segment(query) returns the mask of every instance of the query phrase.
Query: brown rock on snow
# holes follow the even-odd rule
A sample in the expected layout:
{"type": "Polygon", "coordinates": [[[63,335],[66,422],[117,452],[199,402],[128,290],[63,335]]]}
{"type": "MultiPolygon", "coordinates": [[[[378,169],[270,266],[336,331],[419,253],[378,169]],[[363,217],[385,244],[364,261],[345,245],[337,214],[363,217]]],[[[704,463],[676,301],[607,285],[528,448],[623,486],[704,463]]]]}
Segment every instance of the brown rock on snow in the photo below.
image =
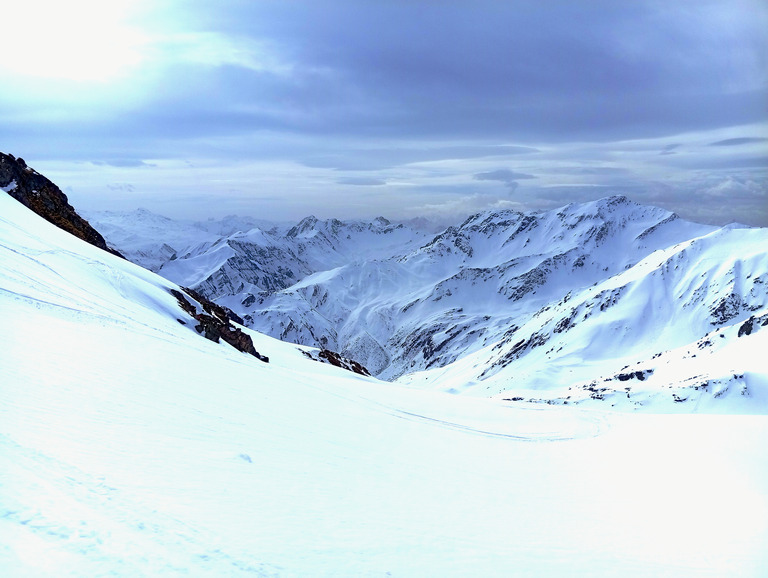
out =
{"type": "Polygon", "coordinates": [[[122,257],[117,251],[108,247],[103,237],[86,220],[81,217],[69,203],[65,194],[51,181],[39,173],[27,166],[24,160],[4,153],[0,153],[0,188],[4,188],[9,195],[51,223],[77,237],[101,249],[122,257]]]}
{"type": "Polygon", "coordinates": [[[198,312],[197,307],[193,304],[179,291],[174,289],[170,290],[171,294],[175,297],[181,308],[199,323],[195,326],[196,331],[208,339],[217,343],[222,340],[238,350],[254,356],[260,360],[269,363],[269,358],[260,354],[256,349],[250,336],[230,323],[229,310],[211,302],[189,288],[181,288],[190,298],[199,303],[204,312],[198,312]]]}

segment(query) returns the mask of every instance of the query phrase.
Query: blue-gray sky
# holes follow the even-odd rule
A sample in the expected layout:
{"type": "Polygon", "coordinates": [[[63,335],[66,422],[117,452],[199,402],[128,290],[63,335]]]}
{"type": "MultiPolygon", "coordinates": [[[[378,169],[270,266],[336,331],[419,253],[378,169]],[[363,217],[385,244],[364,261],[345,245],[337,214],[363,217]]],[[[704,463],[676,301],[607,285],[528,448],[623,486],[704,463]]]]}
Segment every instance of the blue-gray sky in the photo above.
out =
{"type": "Polygon", "coordinates": [[[205,217],[236,213],[277,220],[296,219],[311,213],[321,217],[413,217],[458,218],[484,208],[542,209],[618,193],[709,223],[741,222],[768,227],[768,3],[764,0],[639,0],[627,3],[610,0],[453,0],[223,0],[216,2],[189,0],[25,0],[4,8],[0,70],[0,150],[20,156],[56,181],[82,209],[128,209],[142,206],[173,217],[205,217]]]}

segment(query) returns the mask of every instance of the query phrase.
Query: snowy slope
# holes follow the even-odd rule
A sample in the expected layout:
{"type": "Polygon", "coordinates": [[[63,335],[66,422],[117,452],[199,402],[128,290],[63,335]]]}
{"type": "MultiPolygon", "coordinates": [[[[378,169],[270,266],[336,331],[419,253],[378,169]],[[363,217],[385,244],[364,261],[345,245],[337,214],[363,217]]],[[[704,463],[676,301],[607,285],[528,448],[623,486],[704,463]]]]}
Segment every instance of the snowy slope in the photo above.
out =
{"type": "Polygon", "coordinates": [[[621,273],[656,250],[711,232],[715,228],[687,222],[662,209],[637,205],[620,196],[591,203],[572,205],[543,214],[524,214],[510,211],[483,213],[470,218],[458,228],[450,228],[416,250],[385,260],[350,264],[309,277],[290,287],[245,305],[229,298],[225,303],[245,317],[253,327],[281,339],[312,345],[322,344],[359,359],[379,376],[392,379],[407,373],[445,365],[505,338],[513,325],[522,325],[538,312],[568,295],[588,288],[621,273]]]}
{"type": "MultiPolygon", "coordinates": [[[[542,390],[560,386],[610,372],[619,372],[624,365],[693,343],[713,330],[744,321],[752,315],[759,315],[768,308],[768,230],[724,228],[704,236],[654,253],[633,267],[594,286],[570,293],[560,301],[545,306],[523,324],[510,326],[503,339],[459,361],[446,373],[454,384],[442,387],[454,387],[460,382],[465,392],[476,386],[477,394],[485,395],[518,388],[542,390]]],[[[440,386],[442,372],[435,371],[403,379],[412,383],[420,381],[440,386]]],[[[753,357],[747,367],[733,366],[737,373],[752,367],[765,373],[761,358],[753,357]]]]}
{"type": "Polygon", "coordinates": [[[514,403],[406,389],[309,361],[295,347],[252,332],[257,349],[270,356],[270,364],[200,337],[169,292],[173,284],[143,269],[98,250],[52,227],[5,195],[0,195],[0,309],[6,330],[0,333],[0,573],[5,576],[100,576],[104,575],[287,576],[760,576],[768,563],[764,546],[768,536],[768,462],[763,447],[768,431],[766,416],[659,416],[610,414],[567,407],[517,408],[514,403]]]}
{"type": "Polygon", "coordinates": [[[171,219],[151,212],[145,209],[138,209],[130,212],[120,211],[102,211],[85,213],[85,217],[108,239],[112,246],[119,247],[120,252],[129,260],[153,271],[157,271],[164,263],[175,257],[177,253],[191,245],[207,241],[213,242],[218,236],[195,226],[191,223],[171,219]]]}
{"type": "Polygon", "coordinates": [[[202,243],[178,254],[176,259],[165,264],[160,271],[162,275],[182,285],[194,287],[210,299],[234,305],[237,311],[246,311],[259,295],[271,293],[289,287],[312,273],[329,270],[354,261],[365,261],[395,254],[417,245],[424,237],[423,233],[379,218],[371,222],[329,220],[321,221],[314,217],[308,217],[289,229],[279,227],[266,231],[257,228],[244,232],[237,232],[210,243],[202,243]]]}
{"type": "MultiPolygon", "coordinates": [[[[242,315],[250,326],[285,341],[329,348],[358,361],[379,377],[452,392],[551,401],[575,396],[560,390],[583,381],[590,399],[603,397],[591,382],[623,372],[623,368],[680,347],[691,346],[709,332],[742,321],[768,305],[767,231],[732,226],[719,229],[687,222],[662,209],[638,205],[623,197],[611,197],[594,202],[570,205],[546,213],[526,214],[509,211],[481,213],[430,239],[418,238],[409,228],[393,226],[382,218],[372,223],[321,221],[311,216],[292,228],[256,229],[198,245],[165,266],[160,273],[184,285],[191,285],[242,315]]],[[[734,364],[723,358],[719,380],[751,370],[759,358],[734,364]]],[[[686,388],[682,381],[665,393],[669,404],[686,388]]],[[[640,387],[655,399],[657,380],[649,380],[640,387]]],[[[761,405],[756,400],[743,400],[748,412],[761,405]]],[[[699,374],[693,366],[685,379],[694,380],[699,374]]]]}

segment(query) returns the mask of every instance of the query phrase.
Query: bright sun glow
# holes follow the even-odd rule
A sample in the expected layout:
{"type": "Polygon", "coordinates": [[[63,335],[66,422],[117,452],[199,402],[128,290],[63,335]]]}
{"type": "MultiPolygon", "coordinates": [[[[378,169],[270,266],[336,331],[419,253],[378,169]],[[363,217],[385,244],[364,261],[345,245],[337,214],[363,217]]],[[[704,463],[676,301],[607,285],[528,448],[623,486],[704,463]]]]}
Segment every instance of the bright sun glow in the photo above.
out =
{"type": "Polygon", "coordinates": [[[135,12],[137,2],[129,0],[69,0],[65,2],[54,0],[25,0],[4,6],[4,25],[0,37],[6,47],[10,47],[12,56],[2,59],[0,67],[13,74],[35,77],[66,79],[80,81],[106,81],[122,75],[142,61],[141,49],[146,40],[139,30],[129,24],[129,18],[135,12]]]}

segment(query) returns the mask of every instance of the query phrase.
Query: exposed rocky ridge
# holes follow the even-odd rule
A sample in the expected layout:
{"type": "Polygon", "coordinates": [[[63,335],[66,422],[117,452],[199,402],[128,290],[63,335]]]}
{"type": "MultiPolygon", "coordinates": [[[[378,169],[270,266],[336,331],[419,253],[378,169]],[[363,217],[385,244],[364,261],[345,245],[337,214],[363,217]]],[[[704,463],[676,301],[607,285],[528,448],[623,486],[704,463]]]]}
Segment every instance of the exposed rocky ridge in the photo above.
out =
{"type": "Polygon", "coordinates": [[[329,270],[355,261],[387,257],[416,245],[425,237],[423,233],[392,223],[380,217],[371,222],[330,220],[323,221],[313,217],[308,217],[286,230],[275,227],[267,231],[259,229],[235,233],[212,242],[204,242],[179,252],[159,270],[160,274],[179,284],[194,287],[208,298],[219,301],[225,300],[231,308],[245,313],[252,304],[270,294],[290,287],[315,273],[329,270]]]}
{"type": "Polygon", "coordinates": [[[0,188],[25,206],[56,226],[85,241],[99,248],[122,257],[120,253],[107,246],[105,239],[86,220],[81,217],[69,203],[65,194],[50,180],[26,165],[24,160],[9,154],[0,153],[0,188]]]}
{"type": "Polygon", "coordinates": [[[364,366],[357,362],[347,358],[331,350],[322,349],[317,352],[304,350],[302,349],[302,353],[308,358],[318,362],[327,363],[357,374],[370,377],[370,372],[364,366]]]}
{"type": "Polygon", "coordinates": [[[194,291],[183,287],[184,292],[202,308],[203,312],[198,311],[198,307],[189,301],[180,291],[173,289],[169,292],[176,298],[179,305],[182,309],[198,322],[194,329],[206,338],[217,343],[221,339],[239,351],[247,353],[268,364],[269,358],[261,354],[256,350],[251,337],[245,333],[240,328],[232,326],[231,321],[243,322],[234,314],[225,308],[211,302],[194,291]]]}

